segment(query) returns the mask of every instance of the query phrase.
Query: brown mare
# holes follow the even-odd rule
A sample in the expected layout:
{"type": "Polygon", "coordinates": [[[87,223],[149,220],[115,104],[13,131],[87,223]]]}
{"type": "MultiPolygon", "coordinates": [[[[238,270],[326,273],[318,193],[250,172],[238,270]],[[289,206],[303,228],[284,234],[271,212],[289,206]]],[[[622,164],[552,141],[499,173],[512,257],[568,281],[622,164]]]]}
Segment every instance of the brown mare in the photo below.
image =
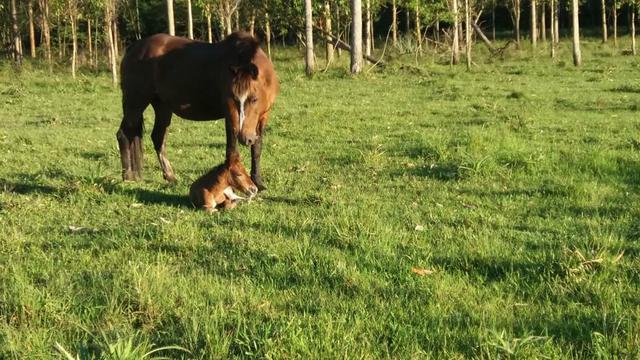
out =
{"type": "Polygon", "coordinates": [[[226,161],[229,162],[233,154],[237,154],[237,140],[251,147],[251,177],[260,190],[264,189],[260,171],[260,160],[263,135],[271,108],[279,89],[279,84],[272,63],[260,48],[257,40],[246,32],[235,32],[219,43],[211,44],[163,34],[158,34],[136,42],[129,47],[121,63],[121,86],[123,94],[123,119],[117,134],[121,157],[124,180],[136,180],[142,177],[142,152],[143,112],[150,105],[154,108],[155,120],[151,136],[165,179],[173,182],[176,178],[166,155],[166,135],[173,113],[187,120],[205,121],[225,118],[226,140],[226,161]]]}
{"type": "Polygon", "coordinates": [[[190,198],[193,205],[209,212],[213,212],[220,208],[225,209],[231,209],[235,207],[238,201],[244,199],[233,192],[238,190],[251,198],[258,192],[258,189],[242,164],[238,154],[232,154],[231,159],[219,165],[200,177],[190,186],[190,198]]]}

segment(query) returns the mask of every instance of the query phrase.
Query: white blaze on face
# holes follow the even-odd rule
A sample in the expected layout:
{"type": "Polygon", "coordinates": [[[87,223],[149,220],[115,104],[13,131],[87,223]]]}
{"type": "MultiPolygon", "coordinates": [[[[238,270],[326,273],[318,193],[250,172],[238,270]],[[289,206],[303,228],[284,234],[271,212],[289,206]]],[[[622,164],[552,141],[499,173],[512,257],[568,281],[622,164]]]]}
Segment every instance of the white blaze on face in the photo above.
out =
{"type": "Polygon", "coordinates": [[[239,131],[243,130],[242,129],[245,117],[245,113],[244,109],[246,100],[249,94],[245,94],[240,97],[238,97],[239,109],[238,108],[239,114],[239,131]]]}

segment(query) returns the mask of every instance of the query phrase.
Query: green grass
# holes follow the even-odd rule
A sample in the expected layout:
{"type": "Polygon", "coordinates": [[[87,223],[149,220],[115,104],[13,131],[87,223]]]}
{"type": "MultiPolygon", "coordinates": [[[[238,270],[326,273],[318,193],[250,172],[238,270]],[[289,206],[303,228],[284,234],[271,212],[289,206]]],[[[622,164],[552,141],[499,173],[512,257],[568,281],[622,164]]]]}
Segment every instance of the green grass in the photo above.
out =
{"type": "MultiPolygon", "coordinates": [[[[447,56],[426,56],[418,63],[412,55],[395,56],[384,73],[376,70],[354,79],[347,74],[345,64],[305,79],[300,54],[277,49],[275,60],[283,86],[265,140],[263,167],[268,190],[253,203],[213,215],[191,209],[187,198],[189,183],[224,159],[223,122],[196,123],[174,119],[168,140],[169,156],[180,180],[174,187],[164,183],[149,138],[145,137],[145,182],[122,184],[115,133],[121,117],[119,93],[111,88],[107,74],[84,74],[75,82],[62,72],[51,74],[36,67],[17,74],[7,65],[0,74],[0,359],[61,359],[56,343],[73,356],[116,358],[125,351],[132,359],[164,346],[179,346],[188,350],[168,349],[149,355],[200,359],[236,357],[285,358],[640,358],[640,92],[638,59],[594,42],[585,42],[584,67],[573,68],[566,43],[553,62],[541,46],[533,61],[529,50],[508,53],[504,61],[480,55],[472,71],[440,64],[447,56]],[[412,268],[434,270],[429,276],[414,275],[412,268]],[[72,232],[69,226],[88,228],[72,232]]],[[[151,129],[151,109],[145,116],[151,129]]]]}

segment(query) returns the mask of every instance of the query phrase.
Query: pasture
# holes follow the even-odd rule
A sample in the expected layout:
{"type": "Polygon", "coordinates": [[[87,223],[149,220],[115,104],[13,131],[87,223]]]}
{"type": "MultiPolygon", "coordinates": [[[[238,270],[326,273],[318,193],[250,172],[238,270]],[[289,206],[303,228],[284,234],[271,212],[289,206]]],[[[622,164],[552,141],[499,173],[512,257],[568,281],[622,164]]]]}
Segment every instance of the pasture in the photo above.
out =
{"type": "MultiPolygon", "coordinates": [[[[263,156],[263,174],[268,190],[232,211],[210,214],[193,210],[186,196],[191,182],[224,159],[224,122],[187,122],[174,117],[168,139],[168,155],[180,181],[172,186],[163,180],[149,136],[153,111],[146,112],[144,182],[123,184],[115,134],[121,118],[120,92],[111,87],[108,74],[83,73],[76,82],[62,71],[52,73],[28,63],[20,74],[4,63],[0,75],[0,359],[62,359],[54,344],[81,358],[135,358],[166,345],[189,350],[169,349],[152,354],[172,358],[461,358],[640,358],[640,82],[640,60],[592,40],[584,42],[584,67],[571,67],[569,43],[562,44],[558,60],[552,61],[542,47],[534,63],[528,50],[512,52],[502,61],[477,54],[472,72],[425,57],[420,64],[410,55],[395,57],[384,71],[373,70],[353,79],[346,71],[347,54],[343,54],[342,64],[306,79],[298,52],[276,48],[274,60],[282,86],[266,135],[263,156]]],[[[242,147],[242,156],[248,167],[248,150],[242,147]]]]}

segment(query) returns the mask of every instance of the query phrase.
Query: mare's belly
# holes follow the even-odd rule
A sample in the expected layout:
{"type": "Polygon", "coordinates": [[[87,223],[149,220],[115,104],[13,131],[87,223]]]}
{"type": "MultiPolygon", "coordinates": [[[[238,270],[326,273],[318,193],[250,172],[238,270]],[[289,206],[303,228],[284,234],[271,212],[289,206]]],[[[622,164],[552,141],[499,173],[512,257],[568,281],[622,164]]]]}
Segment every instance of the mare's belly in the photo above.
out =
{"type": "Polygon", "coordinates": [[[211,104],[199,104],[195,103],[183,102],[184,103],[172,105],[172,109],[173,113],[187,120],[202,121],[218,120],[224,117],[224,113],[222,109],[211,104]]]}

